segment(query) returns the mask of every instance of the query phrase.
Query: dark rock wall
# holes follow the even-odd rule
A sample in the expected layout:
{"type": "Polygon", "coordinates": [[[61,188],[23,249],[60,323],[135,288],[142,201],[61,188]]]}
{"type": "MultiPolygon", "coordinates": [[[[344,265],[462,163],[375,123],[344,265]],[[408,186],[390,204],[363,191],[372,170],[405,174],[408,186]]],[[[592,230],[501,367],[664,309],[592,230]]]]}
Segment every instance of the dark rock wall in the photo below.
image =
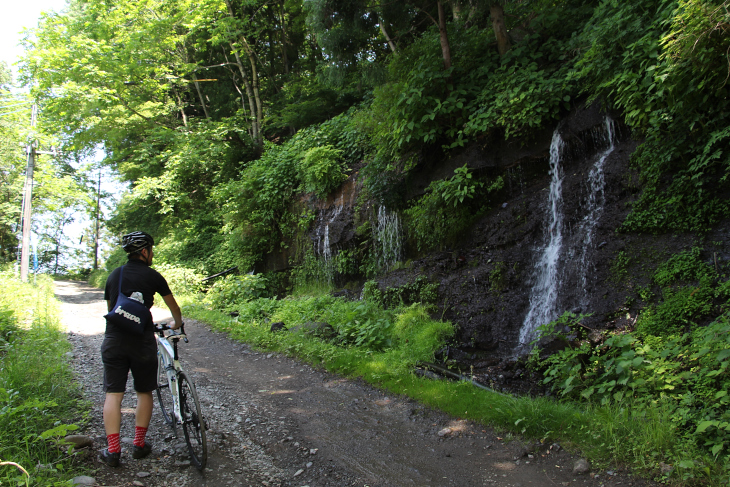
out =
{"type": "MultiPolygon", "coordinates": [[[[535,265],[546,242],[545,228],[549,220],[547,205],[550,182],[549,152],[554,126],[533,136],[529,141],[480,140],[446,160],[430,154],[422,160],[407,180],[407,198],[419,197],[431,181],[450,177],[455,169],[466,164],[478,174],[503,175],[506,180],[500,201],[465,234],[457,247],[423,256],[410,255],[409,265],[377,279],[382,288],[400,286],[422,275],[439,284],[437,309],[433,314],[457,325],[459,330],[455,344],[448,353],[450,357],[471,365],[475,371],[511,361],[518,351],[519,334],[530,306],[530,293],[535,280],[535,265]]],[[[614,149],[604,162],[604,205],[588,247],[581,229],[585,222],[587,202],[592,191],[588,183],[588,175],[607,144],[601,137],[607,116],[596,106],[576,111],[557,125],[565,144],[562,163],[563,245],[559,261],[557,315],[567,310],[592,315],[583,322],[591,328],[620,328],[633,326],[637,310],[643,305],[636,297],[636,287],[649,285],[652,269],[671,254],[690,247],[697,238],[691,235],[661,236],[617,233],[641,189],[638,176],[628,163],[639,142],[631,139],[628,129],[617,123],[613,125],[616,136],[614,149]],[[629,256],[634,264],[630,273],[617,273],[615,264],[619,255],[629,256]]],[[[311,203],[317,211],[317,219],[310,235],[312,245],[321,253],[324,229],[328,226],[328,240],[333,251],[354,246],[358,193],[357,175],[353,175],[327,202],[311,203]]],[[[730,247],[730,232],[718,229],[713,235],[730,247]]]]}

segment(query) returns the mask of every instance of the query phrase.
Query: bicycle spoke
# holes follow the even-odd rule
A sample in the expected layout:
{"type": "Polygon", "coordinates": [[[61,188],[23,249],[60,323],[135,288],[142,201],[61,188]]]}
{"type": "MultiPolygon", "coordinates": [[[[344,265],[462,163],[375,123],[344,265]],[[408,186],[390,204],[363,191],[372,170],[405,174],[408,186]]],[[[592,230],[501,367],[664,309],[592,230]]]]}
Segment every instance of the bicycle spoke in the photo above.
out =
{"type": "Polygon", "coordinates": [[[161,358],[158,358],[157,398],[164,421],[171,426],[175,435],[175,421],[173,421],[173,392],[166,373],[161,358]]]}
{"type": "Polygon", "coordinates": [[[200,470],[204,470],[207,460],[207,452],[206,431],[205,422],[202,415],[200,404],[195,387],[184,372],[180,372],[178,377],[180,392],[180,406],[182,417],[182,425],[185,438],[188,445],[192,463],[200,470]]]}

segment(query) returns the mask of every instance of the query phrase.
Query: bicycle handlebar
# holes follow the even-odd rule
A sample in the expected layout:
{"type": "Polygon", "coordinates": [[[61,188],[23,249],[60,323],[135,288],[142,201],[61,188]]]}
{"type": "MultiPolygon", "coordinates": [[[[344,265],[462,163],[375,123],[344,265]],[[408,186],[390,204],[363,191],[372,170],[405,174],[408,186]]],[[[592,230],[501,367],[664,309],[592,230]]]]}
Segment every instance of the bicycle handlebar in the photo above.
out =
{"type": "Polygon", "coordinates": [[[171,337],[177,336],[181,336],[185,343],[189,342],[184,329],[184,323],[177,329],[173,330],[167,323],[155,323],[155,331],[164,337],[164,330],[170,330],[172,335],[167,335],[171,337]]]}

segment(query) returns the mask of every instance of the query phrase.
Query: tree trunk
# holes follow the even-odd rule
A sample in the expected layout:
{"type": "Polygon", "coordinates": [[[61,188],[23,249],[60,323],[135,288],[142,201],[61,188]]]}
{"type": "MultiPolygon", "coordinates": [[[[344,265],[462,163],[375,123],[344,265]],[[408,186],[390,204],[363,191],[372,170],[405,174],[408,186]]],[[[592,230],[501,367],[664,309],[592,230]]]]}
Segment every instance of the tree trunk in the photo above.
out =
{"type": "Polygon", "coordinates": [[[196,75],[193,72],[192,76],[196,90],[198,94],[203,110],[205,116],[208,121],[210,118],[206,104],[196,75]]]}
{"type": "MultiPolygon", "coordinates": [[[[244,85],[246,89],[252,114],[255,114],[255,122],[256,126],[254,130],[254,139],[260,146],[263,142],[261,130],[263,115],[260,96],[257,70],[256,66],[255,57],[245,37],[241,34],[239,38],[250,61],[252,71],[250,84],[247,78],[237,49],[234,49],[235,57],[244,80],[244,85]]],[[[225,0],[230,17],[235,19],[235,14],[230,0],[225,0]]]]}
{"type": "Polygon", "coordinates": [[[243,43],[250,62],[252,73],[252,83],[253,91],[256,102],[256,117],[259,128],[257,141],[260,146],[263,142],[263,136],[261,132],[261,128],[263,119],[263,115],[262,106],[259,89],[259,82],[255,56],[247,41],[244,36],[240,36],[243,43]]]}
{"type": "Polygon", "coordinates": [[[237,65],[239,69],[249,103],[252,125],[252,138],[258,142],[259,138],[259,126],[256,114],[256,103],[251,85],[246,75],[246,73],[237,50],[232,45],[231,48],[235,56],[237,65]]]}
{"type": "Polygon", "coordinates": [[[492,21],[493,30],[494,30],[497,42],[499,54],[502,56],[510,50],[511,46],[504,19],[504,11],[502,6],[498,4],[492,4],[490,7],[490,14],[492,21]]]}
{"type": "Polygon", "coordinates": [[[452,4],[453,19],[457,22],[461,21],[463,16],[463,5],[458,1],[453,1],[452,4]]]}
{"type": "Polygon", "coordinates": [[[182,116],[183,122],[185,127],[188,127],[188,123],[186,114],[184,110],[184,105],[177,89],[174,90],[174,91],[178,101],[180,111],[182,116]]]}
{"type": "Polygon", "coordinates": [[[288,40],[286,26],[286,21],[284,9],[284,1],[280,5],[280,17],[282,36],[282,55],[283,71],[285,75],[289,73],[288,48],[288,40]]]}
{"type": "Polygon", "coordinates": [[[396,47],[394,43],[388,34],[383,23],[383,21],[382,16],[379,20],[379,24],[381,32],[384,36],[392,52],[396,53],[396,47]]]}
{"type": "Polygon", "coordinates": [[[438,10],[438,23],[440,36],[440,40],[444,65],[444,68],[448,70],[451,66],[451,59],[450,48],[448,39],[447,35],[445,15],[444,9],[442,0],[437,2],[438,10]]]}
{"type": "MultiPolygon", "coordinates": [[[[234,86],[239,95],[240,95],[242,104],[242,108],[246,117],[250,116],[246,109],[246,103],[247,99],[241,91],[236,81],[236,75],[234,70],[227,66],[227,69],[231,72],[232,80],[234,86]]],[[[223,54],[227,64],[234,64],[238,65],[238,63],[231,63],[228,57],[226,50],[222,48],[223,54]]]]}
{"type": "Polygon", "coordinates": [[[454,21],[459,22],[467,29],[472,25],[472,21],[476,13],[477,8],[473,1],[453,1],[452,4],[453,15],[454,21]]]}

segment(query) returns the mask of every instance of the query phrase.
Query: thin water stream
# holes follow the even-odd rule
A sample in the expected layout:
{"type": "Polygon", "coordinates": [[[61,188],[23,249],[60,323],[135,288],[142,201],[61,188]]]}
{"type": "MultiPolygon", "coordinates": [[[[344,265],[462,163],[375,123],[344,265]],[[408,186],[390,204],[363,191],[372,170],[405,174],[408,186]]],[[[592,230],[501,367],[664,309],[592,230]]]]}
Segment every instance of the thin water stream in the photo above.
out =
{"type": "Polygon", "coordinates": [[[558,262],[561,252],[563,236],[562,184],[563,178],[560,162],[563,149],[565,144],[557,128],[553,134],[550,149],[550,168],[551,180],[549,188],[548,205],[548,216],[549,222],[545,229],[547,244],[542,251],[535,270],[536,280],[531,290],[530,297],[530,307],[520,331],[518,346],[518,353],[524,352],[533,338],[535,331],[537,327],[554,319],[558,290],[558,262]]]}
{"type": "Polygon", "coordinates": [[[595,230],[602,214],[605,203],[605,185],[604,168],[606,160],[615,149],[615,133],[613,120],[606,116],[604,126],[593,134],[595,147],[606,147],[599,154],[587,177],[588,197],[582,209],[583,216],[574,234],[570,227],[565,234],[562,189],[563,177],[562,160],[565,152],[565,144],[557,129],[554,132],[550,148],[550,171],[551,179],[546,211],[548,223],[545,227],[545,246],[540,249],[534,272],[534,283],[531,289],[529,301],[530,305],[520,330],[519,339],[515,352],[518,356],[528,352],[530,342],[535,339],[538,327],[558,318],[562,311],[558,309],[558,301],[562,284],[563,267],[573,262],[572,257],[579,257],[578,264],[579,274],[576,278],[579,282],[565,284],[580,286],[580,302],[572,303],[584,305],[588,299],[588,280],[592,268],[591,255],[596,246],[595,241],[595,230]],[[566,251],[566,239],[574,244],[566,251]]]}

